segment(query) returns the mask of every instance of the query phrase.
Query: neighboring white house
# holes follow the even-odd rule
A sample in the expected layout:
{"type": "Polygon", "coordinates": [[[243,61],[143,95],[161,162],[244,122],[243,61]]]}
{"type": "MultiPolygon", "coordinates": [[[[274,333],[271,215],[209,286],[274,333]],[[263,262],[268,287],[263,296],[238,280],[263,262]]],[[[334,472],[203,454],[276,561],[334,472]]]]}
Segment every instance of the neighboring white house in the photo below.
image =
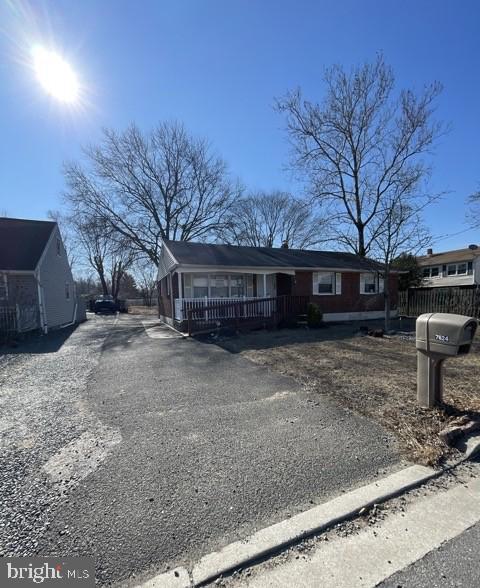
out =
{"type": "Polygon", "coordinates": [[[77,321],[80,316],[73,278],[58,225],[54,222],[7,218],[0,218],[0,318],[9,316],[14,311],[16,330],[23,331],[39,328],[45,332],[52,328],[63,326],[77,321]]]}
{"type": "Polygon", "coordinates": [[[432,249],[427,249],[427,255],[416,258],[423,273],[422,287],[441,287],[456,286],[480,284],[480,248],[476,245],[470,245],[468,248],[438,253],[434,253],[432,249]]]}

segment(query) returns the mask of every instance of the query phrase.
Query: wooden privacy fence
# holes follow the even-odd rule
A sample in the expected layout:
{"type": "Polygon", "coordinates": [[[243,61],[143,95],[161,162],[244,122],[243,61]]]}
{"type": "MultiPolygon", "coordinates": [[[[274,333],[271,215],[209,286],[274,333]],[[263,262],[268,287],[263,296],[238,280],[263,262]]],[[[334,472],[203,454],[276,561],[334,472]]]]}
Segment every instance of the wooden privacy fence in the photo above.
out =
{"type": "Polygon", "coordinates": [[[277,296],[279,297],[262,298],[246,300],[240,299],[235,301],[227,300],[220,304],[216,303],[208,306],[201,304],[196,305],[192,302],[185,303],[183,316],[187,317],[187,329],[189,335],[225,328],[245,329],[254,328],[258,326],[276,326],[280,323],[295,320],[300,314],[306,314],[309,300],[309,296],[277,296]]]}
{"type": "Polygon", "coordinates": [[[417,288],[399,292],[398,310],[399,314],[407,316],[418,316],[423,313],[436,312],[461,314],[480,318],[480,287],[476,285],[464,286],[429,288],[417,288]]]}

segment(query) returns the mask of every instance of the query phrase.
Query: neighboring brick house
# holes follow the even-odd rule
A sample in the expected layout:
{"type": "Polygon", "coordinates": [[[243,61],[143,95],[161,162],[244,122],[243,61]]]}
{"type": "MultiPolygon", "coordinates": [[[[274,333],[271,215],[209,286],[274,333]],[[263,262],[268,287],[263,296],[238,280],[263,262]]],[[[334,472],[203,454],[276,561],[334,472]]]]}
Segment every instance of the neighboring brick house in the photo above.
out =
{"type": "MultiPolygon", "coordinates": [[[[161,319],[171,324],[181,325],[184,320],[184,300],[188,303],[204,299],[208,305],[227,300],[250,299],[281,296],[308,296],[310,301],[318,304],[326,321],[358,320],[384,318],[384,282],[382,276],[383,266],[377,262],[348,253],[340,252],[297,250],[282,248],[260,248],[186,242],[166,241],[162,246],[158,275],[159,314],[161,319]]],[[[398,274],[392,273],[390,277],[390,288],[392,316],[396,315],[398,274]]]]}
{"type": "Polygon", "coordinates": [[[455,286],[480,285],[480,248],[476,245],[470,245],[468,248],[443,252],[434,253],[432,249],[427,249],[427,255],[418,257],[417,260],[422,272],[423,277],[421,287],[442,287],[455,286]]]}
{"type": "Polygon", "coordinates": [[[8,312],[15,310],[17,317],[17,330],[42,329],[44,333],[51,329],[77,321],[78,310],[74,282],[61,235],[57,223],[50,221],[42,221],[6,218],[0,218],[0,319],[6,316],[8,312]]]}

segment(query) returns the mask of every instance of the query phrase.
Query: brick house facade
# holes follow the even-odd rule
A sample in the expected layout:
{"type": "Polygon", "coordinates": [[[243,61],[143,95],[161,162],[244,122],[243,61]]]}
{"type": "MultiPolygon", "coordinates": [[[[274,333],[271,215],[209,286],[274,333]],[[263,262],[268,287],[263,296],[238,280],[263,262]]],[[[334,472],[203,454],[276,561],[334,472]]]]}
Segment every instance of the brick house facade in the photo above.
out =
{"type": "MultiPolygon", "coordinates": [[[[383,318],[385,301],[384,291],[383,266],[374,261],[348,253],[228,246],[169,241],[163,244],[158,275],[158,289],[159,315],[162,320],[180,327],[185,320],[185,309],[203,303],[207,306],[226,304],[230,301],[251,300],[283,296],[304,297],[319,306],[325,321],[383,318]]],[[[396,313],[398,289],[398,274],[391,273],[388,284],[392,316],[396,313]]]]}

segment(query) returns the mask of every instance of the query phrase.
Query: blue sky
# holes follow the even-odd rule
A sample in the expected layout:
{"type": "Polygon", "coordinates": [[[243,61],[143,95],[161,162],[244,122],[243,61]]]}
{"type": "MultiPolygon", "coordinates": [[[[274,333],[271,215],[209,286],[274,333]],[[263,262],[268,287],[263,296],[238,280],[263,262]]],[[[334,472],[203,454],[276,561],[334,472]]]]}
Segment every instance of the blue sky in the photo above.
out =
{"type": "MultiPolygon", "coordinates": [[[[162,119],[181,119],[193,133],[205,135],[227,161],[233,174],[251,188],[295,189],[284,167],[288,160],[288,147],[281,117],[272,110],[274,98],[299,85],[309,99],[322,99],[322,68],[336,62],[348,66],[373,59],[380,50],[396,73],[398,86],[418,87],[437,79],[445,85],[436,115],[451,124],[452,130],[437,147],[431,186],[438,191],[449,190],[449,194],[427,214],[433,235],[451,235],[465,230],[465,197],[480,186],[480,105],[480,4],[472,0],[457,1],[329,0],[141,0],[51,0],[19,1],[3,0],[0,9],[0,104],[2,137],[0,143],[0,209],[12,216],[44,219],[47,210],[59,208],[63,183],[61,162],[79,157],[80,146],[97,140],[101,126],[123,128],[133,120],[146,130],[162,119]],[[46,96],[28,65],[30,47],[35,42],[54,46],[71,62],[85,88],[82,107],[73,109],[46,96]]],[[[471,231],[435,242],[437,249],[460,247],[480,240],[479,232],[471,231]]]]}

